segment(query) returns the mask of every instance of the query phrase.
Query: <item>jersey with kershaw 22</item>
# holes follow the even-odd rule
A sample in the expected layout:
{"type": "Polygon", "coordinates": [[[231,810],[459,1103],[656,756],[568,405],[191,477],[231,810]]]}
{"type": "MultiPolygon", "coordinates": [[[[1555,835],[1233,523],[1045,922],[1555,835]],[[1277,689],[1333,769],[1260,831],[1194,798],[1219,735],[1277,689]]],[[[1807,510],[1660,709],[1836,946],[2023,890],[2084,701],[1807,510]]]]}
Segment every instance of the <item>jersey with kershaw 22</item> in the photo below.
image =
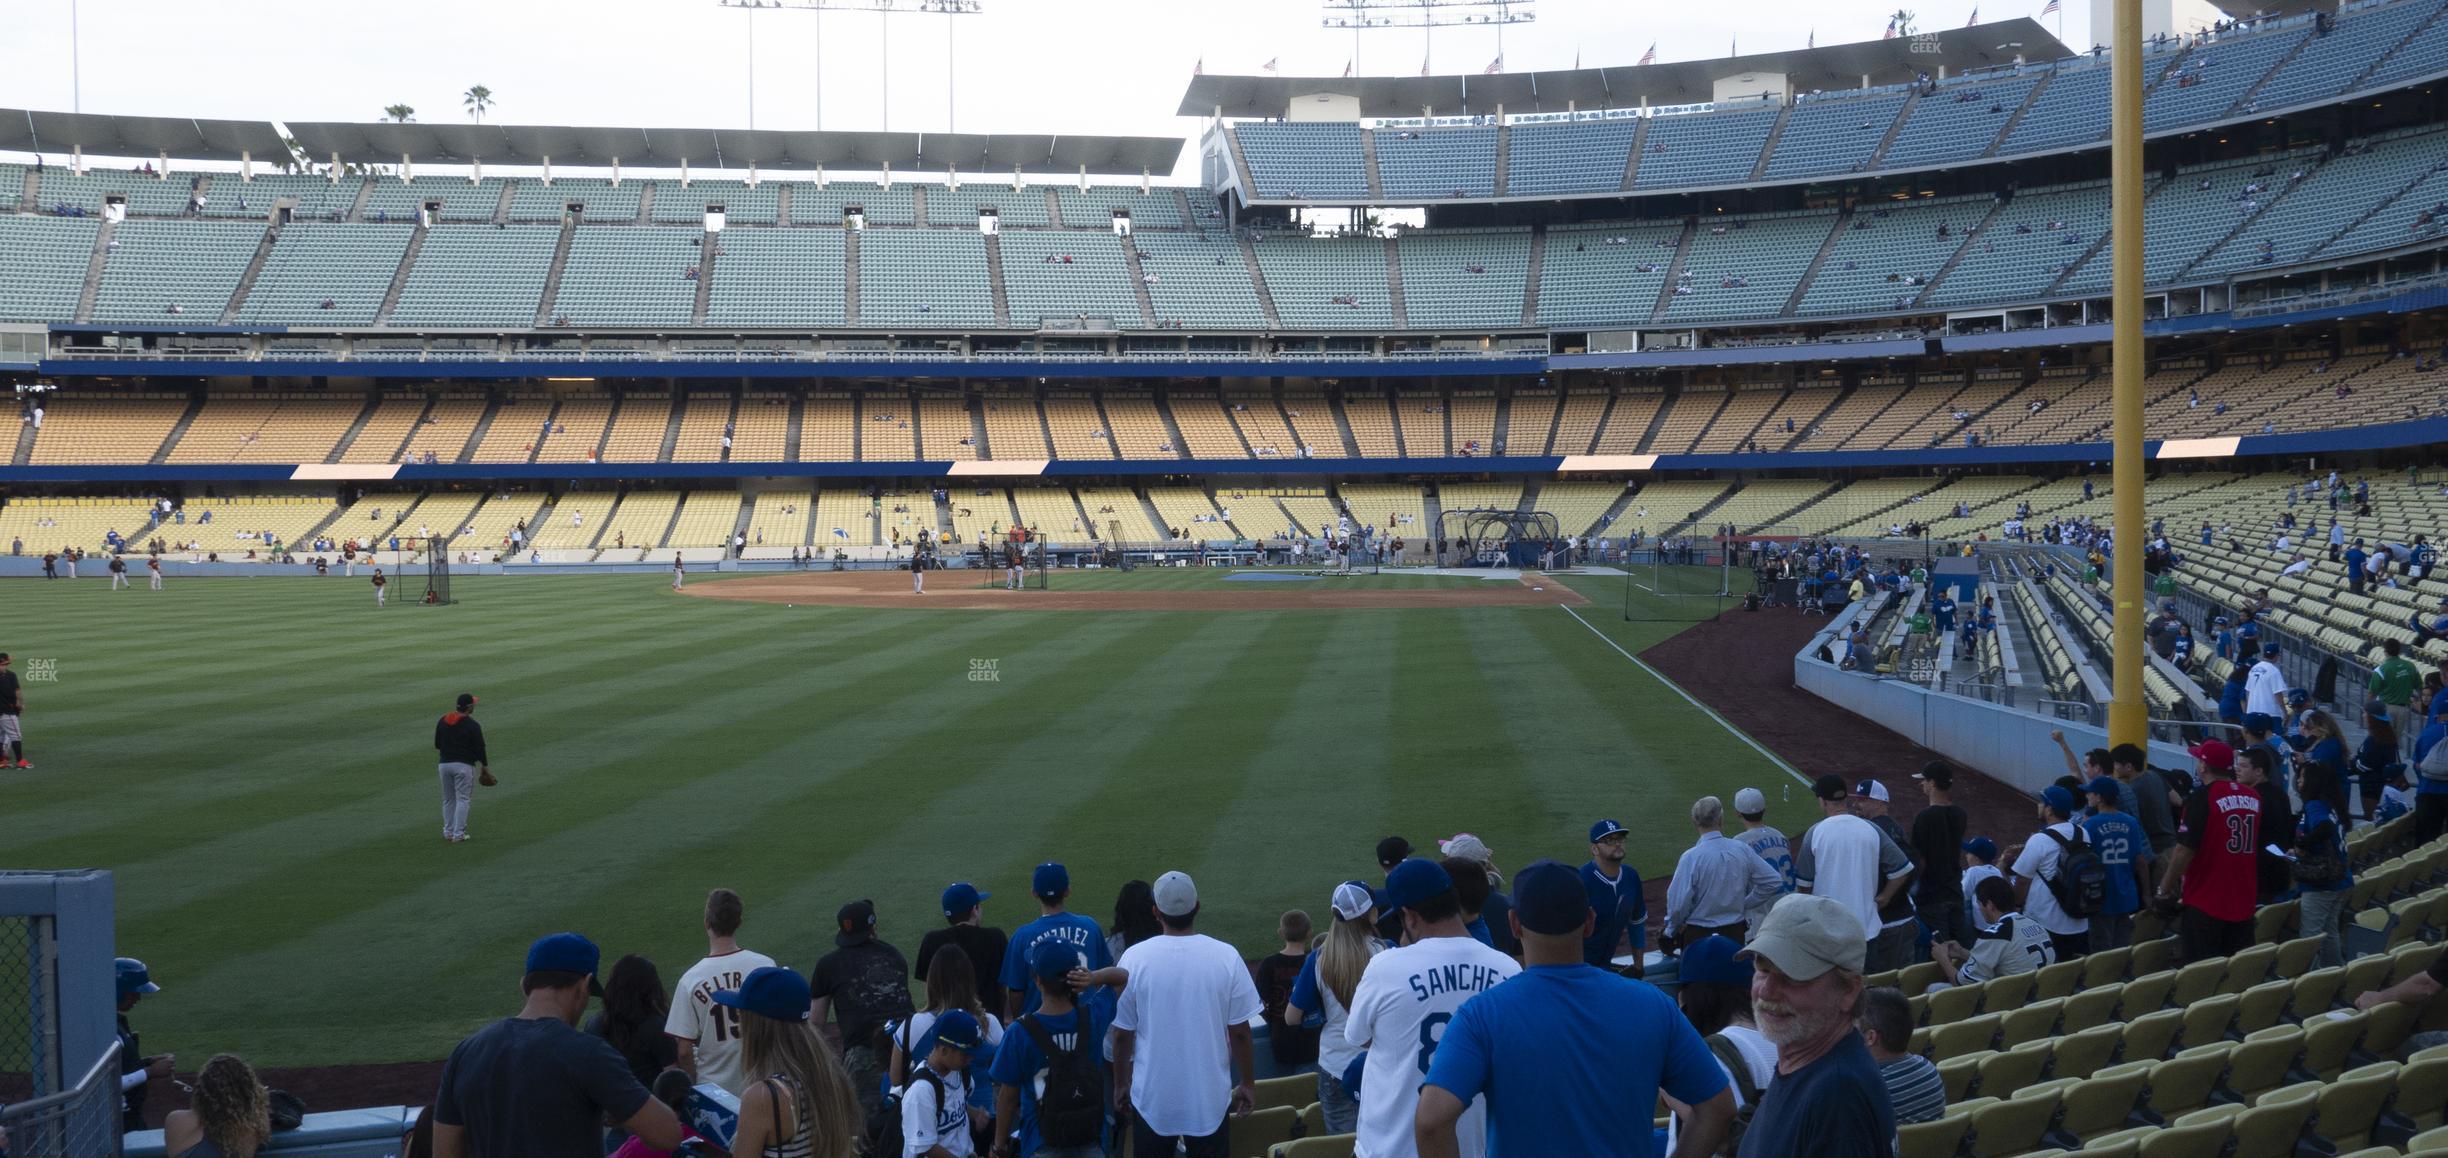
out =
{"type": "Polygon", "coordinates": [[[739,950],[729,954],[701,959],[681,976],[664,1030],[669,1036],[695,1042],[694,1063],[701,1081],[714,1083],[738,1097],[748,1084],[736,1010],[712,1003],[715,991],[740,988],[749,972],[776,964],[770,957],[753,951],[739,950]]]}
{"type": "MultiPolygon", "coordinates": [[[[1351,1046],[1368,1050],[1362,1080],[1355,1158],[1413,1158],[1417,1154],[1413,1128],[1419,1088],[1447,1024],[1467,999],[1521,972],[1518,962],[1470,937],[1433,937],[1380,953],[1368,962],[1343,1026],[1351,1046]]],[[[1474,1100],[1456,1127],[1461,1158],[1477,1158],[1486,1151],[1485,1100],[1474,1100]]]]}

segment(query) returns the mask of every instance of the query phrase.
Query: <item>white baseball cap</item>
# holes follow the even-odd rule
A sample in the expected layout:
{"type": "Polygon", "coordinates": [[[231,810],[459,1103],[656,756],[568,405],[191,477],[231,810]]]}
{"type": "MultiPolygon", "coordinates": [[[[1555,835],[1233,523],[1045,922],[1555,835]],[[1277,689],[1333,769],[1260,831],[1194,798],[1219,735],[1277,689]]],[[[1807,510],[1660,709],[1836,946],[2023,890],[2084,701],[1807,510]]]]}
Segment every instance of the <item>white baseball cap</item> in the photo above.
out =
{"type": "Polygon", "coordinates": [[[1739,814],[1746,815],[1764,813],[1767,805],[1766,797],[1759,789],[1746,787],[1738,791],[1734,798],[1734,810],[1739,814]]]}
{"type": "Polygon", "coordinates": [[[1338,917],[1345,920],[1358,919],[1372,910],[1375,904],[1374,898],[1366,886],[1356,882],[1345,882],[1337,887],[1332,896],[1332,908],[1338,917]]]}
{"type": "Polygon", "coordinates": [[[1159,877],[1154,883],[1152,890],[1157,909],[1164,915],[1176,918],[1186,917],[1196,911],[1199,905],[1197,890],[1192,878],[1179,871],[1170,871],[1159,877]]]}

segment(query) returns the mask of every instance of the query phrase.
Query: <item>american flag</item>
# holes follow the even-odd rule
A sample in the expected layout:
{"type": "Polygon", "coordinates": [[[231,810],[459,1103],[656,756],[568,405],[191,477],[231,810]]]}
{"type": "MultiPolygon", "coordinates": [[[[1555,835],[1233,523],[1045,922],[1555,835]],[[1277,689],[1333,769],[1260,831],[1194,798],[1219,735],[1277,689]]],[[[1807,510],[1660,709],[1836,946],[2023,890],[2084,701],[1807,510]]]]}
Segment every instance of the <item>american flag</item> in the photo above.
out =
{"type": "Polygon", "coordinates": [[[1342,74],[1344,78],[1351,78],[1353,70],[1353,62],[1347,60],[1347,64],[1345,69],[1342,74]]]}
{"type": "Polygon", "coordinates": [[[1883,34],[1882,39],[1891,39],[1896,37],[1898,33],[1897,25],[1895,21],[1891,18],[1883,34]]]}
{"type": "Polygon", "coordinates": [[[1815,49],[1815,26],[1810,32],[1806,40],[1806,49],[1815,49]]]}
{"type": "Polygon", "coordinates": [[[1978,21],[1979,10],[1976,5],[1972,10],[1970,18],[1968,19],[1966,27],[1968,28],[1976,25],[1978,21]]]}
{"type": "Polygon", "coordinates": [[[1262,66],[1262,70],[1270,73],[1274,73],[1278,71],[1278,64],[1279,58],[1272,58],[1262,66]]]}
{"type": "Polygon", "coordinates": [[[2060,13],[2060,0],[2049,0],[2040,11],[2040,16],[2045,16],[2060,13]]]}
{"type": "Polygon", "coordinates": [[[1483,71],[1483,75],[1494,75],[1502,72],[1502,57],[1498,54],[1483,71]]]}
{"type": "Polygon", "coordinates": [[[1636,65],[1643,66],[1654,64],[1656,57],[1656,45],[1654,41],[1639,59],[1636,65]]]}

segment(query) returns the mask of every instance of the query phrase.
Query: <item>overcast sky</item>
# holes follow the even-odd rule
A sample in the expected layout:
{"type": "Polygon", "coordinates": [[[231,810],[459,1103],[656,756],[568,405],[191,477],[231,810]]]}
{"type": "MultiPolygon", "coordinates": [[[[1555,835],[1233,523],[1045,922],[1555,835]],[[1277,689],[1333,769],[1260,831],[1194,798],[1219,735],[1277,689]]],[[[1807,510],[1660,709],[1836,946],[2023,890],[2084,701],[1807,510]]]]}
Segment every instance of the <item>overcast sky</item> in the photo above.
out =
{"type": "MultiPolygon", "coordinates": [[[[581,5],[522,0],[423,0],[419,3],[306,5],[266,0],[79,0],[84,112],[285,120],[374,120],[389,103],[413,105],[420,121],[462,120],[461,92],[479,82],[496,93],[492,122],[722,128],[749,124],[750,21],[754,19],[755,123],[759,128],[944,130],[947,123],[947,25],[958,19],[956,126],[960,131],[1156,135],[1189,138],[1180,174],[1191,176],[1198,121],[1173,116],[1195,63],[1216,74],[1254,73],[1273,58],[1283,75],[1339,76],[1355,54],[1353,34],[1322,29],[1322,0],[1254,0],[1195,6],[1180,0],[982,0],[982,13],[955,18],[913,13],[892,17],[888,51],[875,13],[729,10],[710,0],[601,0],[581,5]]],[[[1537,21],[1503,31],[1507,71],[1632,64],[1654,41],[1662,62],[1801,47],[1814,30],[1821,45],[1879,37],[1893,6],[1867,3],[1838,8],[1806,0],[1750,0],[1726,7],[1617,0],[1536,0],[1537,21]]],[[[70,0],[7,0],[7,34],[0,37],[0,107],[70,108],[70,0]]],[[[1359,75],[1417,75],[1426,45],[1415,29],[1365,33],[1357,49],[1359,75]]],[[[1985,22],[2036,14],[2044,0],[1906,0],[1923,29],[1960,27],[1981,3],[1985,22]]],[[[1438,73],[1479,72],[1498,54],[1495,29],[1436,29],[1431,64],[1438,73]]],[[[2065,3],[2063,40],[2088,45],[2088,0],[2065,3]]]]}

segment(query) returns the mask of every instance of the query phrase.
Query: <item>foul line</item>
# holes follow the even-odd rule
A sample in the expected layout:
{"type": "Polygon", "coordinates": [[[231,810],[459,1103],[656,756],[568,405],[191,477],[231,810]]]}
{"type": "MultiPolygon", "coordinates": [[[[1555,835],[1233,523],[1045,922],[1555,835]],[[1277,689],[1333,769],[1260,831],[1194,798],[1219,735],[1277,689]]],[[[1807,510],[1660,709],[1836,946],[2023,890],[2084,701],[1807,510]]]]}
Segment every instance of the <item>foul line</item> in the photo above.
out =
{"type": "Polygon", "coordinates": [[[1674,692],[1807,788],[1815,783],[1788,763],[1653,667],[1626,650],[1580,615],[1570,606],[1560,606],[1568,614],[1625,658],[1674,692]]]}

